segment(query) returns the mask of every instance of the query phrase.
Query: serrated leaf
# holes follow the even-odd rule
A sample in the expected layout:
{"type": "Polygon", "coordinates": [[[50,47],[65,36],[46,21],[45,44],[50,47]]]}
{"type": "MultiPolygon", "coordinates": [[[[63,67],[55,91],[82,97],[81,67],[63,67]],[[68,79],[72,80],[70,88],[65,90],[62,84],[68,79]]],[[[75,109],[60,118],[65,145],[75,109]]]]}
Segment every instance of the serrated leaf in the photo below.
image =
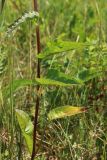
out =
{"type": "Polygon", "coordinates": [[[77,42],[63,41],[59,40],[59,41],[48,42],[47,46],[43,53],[40,53],[37,57],[41,59],[45,58],[49,56],[51,56],[57,54],[57,55],[61,53],[61,52],[65,52],[76,49],[82,49],[90,45],[87,43],[77,42]]]}
{"type": "Polygon", "coordinates": [[[33,138],[32,134],[33,130],[33,125],[30,119],[28,114],[21,110],[17,109],[16,110],[16,114],[19,125],[21,129],[22,133],[24,137],[28,148],[30,153],[32,152],[33,142],[33,138]]]}
{"type": "Polygon", "coordinates": [[[58,107],[54,109],[51,110],[48,114],[48,119],[51,120],[52,120],[65,117],[70,116],[71,116],[81,113],[85,112],[87,110],[83,107],[79,107],[69,106],[61,106],[63,107],[58,107]]]}

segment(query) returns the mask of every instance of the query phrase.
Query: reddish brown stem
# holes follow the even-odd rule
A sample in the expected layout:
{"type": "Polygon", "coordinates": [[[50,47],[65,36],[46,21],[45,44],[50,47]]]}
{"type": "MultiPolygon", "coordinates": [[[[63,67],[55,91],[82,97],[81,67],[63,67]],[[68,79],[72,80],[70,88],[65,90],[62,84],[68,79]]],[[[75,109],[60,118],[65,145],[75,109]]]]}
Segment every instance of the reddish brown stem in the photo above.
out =
{"type": "MultiPolygon", "coordinates": [[[[34,123],[33,139],[33,147],[32,151],[31,160],[35,160],[34,159],[36,155],[36,150],[35,152],[36,146],[37,133],[37,129],[38,117],[40,102],[40,98],[38,93],[36,100],[35,112],[34,123]]],[[[38,55],[41,51],[40,38],[39,24],[38,26],[37,24],[36,29],[36,36],[37,42],[36,40],[37,46],[37,53],[38,55]]],[[[37,78],[40,78],[40,62],[38,59],[37,64],[37,78]]],[[[37,0],[33,0],[34,2],[34,10],[37,11],[38,11],[38,9],[37,0]]],[[[37,89],[37,94],[39,91],[40,86],[38,84],[37,89]]]]}

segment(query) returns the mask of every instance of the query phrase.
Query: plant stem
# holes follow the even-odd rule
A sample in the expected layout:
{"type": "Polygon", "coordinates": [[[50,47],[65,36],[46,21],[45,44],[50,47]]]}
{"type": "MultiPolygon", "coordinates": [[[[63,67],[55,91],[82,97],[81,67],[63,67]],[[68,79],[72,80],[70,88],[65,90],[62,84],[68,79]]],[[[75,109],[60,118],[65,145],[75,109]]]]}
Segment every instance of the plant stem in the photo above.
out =
{"type": "MultiPolygon", "coordinates": [[[[37,136],[36,131],[37,133],[37,127],[38,117],[40,102],[40,98],[38,93],[37,96],[35,110],[34,124],[33,139],[33,146],[31,160],[34,160],[36,154],[35,149],[36,145],[36,141],[37,137],[35,136],[37,136]]],[[[36,29],[36,33],[37,43],[36,41],[37,45],[37,53],[38,55],[41,51],[40,38],[39,24],[38,26],[37,24],[36,29]]],[[[36,77],[39,78],[40,78],[40,61],[38,58],[37,63],[37,73],[36,77]]],[[[34,2],[34,10],[38,12],[38,9],[37,0],[33,0],[34,2]]],[[[37,94],[39,91],[40,86],[38,84],[37,89],[37,94]]]]}

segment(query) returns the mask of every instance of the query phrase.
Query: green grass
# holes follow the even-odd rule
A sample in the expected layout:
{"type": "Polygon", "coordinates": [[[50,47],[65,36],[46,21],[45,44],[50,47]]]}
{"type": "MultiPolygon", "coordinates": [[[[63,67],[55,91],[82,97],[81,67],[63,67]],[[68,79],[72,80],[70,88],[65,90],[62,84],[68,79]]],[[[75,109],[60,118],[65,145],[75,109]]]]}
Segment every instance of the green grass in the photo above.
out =
{"type": "MultiPolygon", "coordinates": [[[[107,5],[106,0],[64,0],[66,1],[58,0],[39,0],[39,6],[40,18],[39,22],[40,26],[41,44],[42,48],[41,71],[41,76],[50,79],[45,87],[41,80],[42,87],[39,93],[40,99],[40,106],[37,130],[37,149],[38,151],[35,159],[40,160],[48,160],[52,158],[60,160],[91,160],[95,158],[98,160],[107,160],[107,117],[107,75],[106,77],[107,72],[106,68],[107,64],[107,21],[106,12],[107,5]],[[49,112],[57,107],[68,105],[89,108],[87,112],[79,114],[74,116],[57,119],[50,122],[47,118],[49,112]],[[70,81],[77,82],[82,85],[73,85],[69,86],[65,83],[73,83],[70,81]],[[51,80],[54,80],[54,85],[50,84],[51,80]],[[86,47],[80,47],[82,43],[86,47]],[[63,87],[59,84],[66,84],[63,87]]],[[[36,87],[33,80],[36,78],[36,71],[35,64],[37,63],[36,48],[36,38],[34,17],[32,20],[26,20],[18,27],[16,26],[15,32],[8,37],[5,37],[9,26],[26,12],[33,11],[33,5],[32,1],[23,1],[19,0],[15,1],[9,0],[5,2],[3,10],[0,16],[0,159],[3,160],[15,159],[24,160],[29,160],[31,156],[29,152],[19,123],[15,113],[16,109],[22,110],[28,114],[33,123],[34,117],[34,110],[37,96],[36,87]],[[16,83],[19,79],[21,83],[16,83]],[[25,82],[22,80],[29,80],[25,82]]]]}

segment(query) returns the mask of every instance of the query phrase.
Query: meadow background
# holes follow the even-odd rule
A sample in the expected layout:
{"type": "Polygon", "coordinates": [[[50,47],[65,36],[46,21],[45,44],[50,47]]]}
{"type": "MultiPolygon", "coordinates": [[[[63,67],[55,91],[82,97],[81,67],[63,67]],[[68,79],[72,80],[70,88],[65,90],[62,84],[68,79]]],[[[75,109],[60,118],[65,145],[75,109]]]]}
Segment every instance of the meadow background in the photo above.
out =
{"type": "MultiPolygon", "coordinates": [[[[36,143],[37,153],[35,159],[40,160],[107,160],[107,1],[105,0],[38,0],[40,18],[39,22],[41,42],[42,54],[49,54],[41,59],[41,76],[53,80],[57,80],[59,83],[55,86],[48,84],[47,86],[43,86],[40,91],[40,104],[37,133],[37,145],[36,143]],[[68,117],[68,116],[61,118],[48,121],[47,116],[51,109],[67,105],[81,107],[87,109],[87,112],[68,117]],[[67,83],[65,84],[71,83],[70,87],[61,86],[60,82],[67,83]],[[76,81],[77,84],[71,85],[76,81]],[[59,54],[50,54],[57,52],[59,54]],[[74,78],[72,81],[70,77],[74,78]],[[81,86],[80,81],[83,83],[81,86]]],[[[31,80],[36,78],[36,69],[37,59],[36,52],[37,48],[36,43],[36,34],[35,30],[36,26],[34,19],[30,20],[26,20],[16,28],[13,34],[6,33],[8,29],[15,25],[15,21],[25,13],[29,13],[33,11],[33,1],[23,0],[10,0],[5,1],[3,9],[0,15],[0,160],[30,160],[31,155],[28,150],[29,148],[25,140],[25,135],[19,121],[23,123],[24,112],[26,121],[26,114],[29,115],[30,121],[33,125],[34,117],[34,111],[37,93],[36,86],[26,81],[16,81],[19,79],[29,79],[31,80]],[[16,113],[16,109],[24,111],[18,120],[16,113]]],[[[26,134],[31,135],[30,129],[31,125],[27,129],[26,134]]]]}

